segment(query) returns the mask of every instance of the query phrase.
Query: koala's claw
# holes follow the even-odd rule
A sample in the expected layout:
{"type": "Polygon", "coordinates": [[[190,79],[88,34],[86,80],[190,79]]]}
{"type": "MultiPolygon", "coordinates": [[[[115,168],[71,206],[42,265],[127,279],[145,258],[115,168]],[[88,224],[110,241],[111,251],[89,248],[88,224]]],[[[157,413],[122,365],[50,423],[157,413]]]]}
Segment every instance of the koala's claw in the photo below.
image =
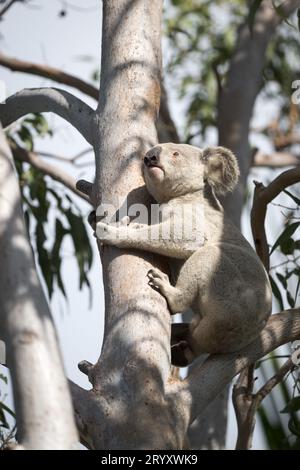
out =
{"type": "Polygon", "coordinates": [[[130,218],[129,216],[125,216],[115,225],[118,226],[128,226],[130,223],[130,218]]]}
{"type": "Polygon", "coordinates": [[[96,234],[98,239],[102,242],[112,244],[111,242],[114,240],[115,236],[115,232],[113,232],[117,229],[113,226],[100,222],[99,221],[96,225],[96,234]]]}
{"type": "Polygon", "coordinates": [[[148,271],[147,276],[152,280],[159,280],[170,283],[169,282],[169,280],[168,275],[167,275],[156,269],[153,268],[148,271]]]}
{"type": "Polygon", "coordinates": [[[167,275],[155,269],[152,269],[148,271],[147,275],[149,279],[149,280],[148,284],[153,288],[164,294],[165,294],[165,289],[169,284],[169,279],[167,275]]]}

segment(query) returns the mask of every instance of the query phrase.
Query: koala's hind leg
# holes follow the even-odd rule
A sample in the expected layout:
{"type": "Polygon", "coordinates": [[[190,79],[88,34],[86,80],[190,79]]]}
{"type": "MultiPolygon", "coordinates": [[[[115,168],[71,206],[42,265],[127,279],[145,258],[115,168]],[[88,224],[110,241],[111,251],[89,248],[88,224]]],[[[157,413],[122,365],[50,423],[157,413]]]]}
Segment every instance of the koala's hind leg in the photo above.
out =
{"type": "Polygon", "coordinates": [[[194,296],[191,294],[190,290],[186,290],[175,287],[170,284],[168,276],[157,269],[152,269],[148,271],[149,285],[158,290],[166,299],[170,310],[172,314],[180,313],[186,310],[191,306],[191,302],[194,296]]]}

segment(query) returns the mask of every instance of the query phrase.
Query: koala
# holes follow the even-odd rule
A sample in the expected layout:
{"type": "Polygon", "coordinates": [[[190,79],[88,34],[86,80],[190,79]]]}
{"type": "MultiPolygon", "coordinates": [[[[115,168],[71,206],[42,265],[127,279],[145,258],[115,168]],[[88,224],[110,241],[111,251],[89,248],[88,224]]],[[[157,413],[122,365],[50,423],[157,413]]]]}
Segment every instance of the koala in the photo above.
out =
{"type": "Polygon", "coordinates": [[[190,145],[166,143],[157,145],[147,152],[142,163],[142,170],[146,188],[159,205],[161,219],[154,224],[133,224],[116,226],[100,222],[96,223],[96,235],[102,243],[124,248],[132,248],[153,252],[167,257],[175,283],[171,284],[167,275],[156,268],[148,271],[149,285],[165,297],[171,314],[192,310],[194,319],[189,323],[172,324],[171,347],[171,360],[174,365],[185,366],[189,364],[198,356],[204,353],[231,353],[239,350],[252,342],[263,328],[271,312],[272,295],[268,276],[261,262],[251,246],[226,215],[217,197],[233,190],[238,181],[239,171],[236,159],[231,151],[222,147],[210,147],[202,149],[190,145]],[[188,225],[188,234],[183,229],[188,225]]]}

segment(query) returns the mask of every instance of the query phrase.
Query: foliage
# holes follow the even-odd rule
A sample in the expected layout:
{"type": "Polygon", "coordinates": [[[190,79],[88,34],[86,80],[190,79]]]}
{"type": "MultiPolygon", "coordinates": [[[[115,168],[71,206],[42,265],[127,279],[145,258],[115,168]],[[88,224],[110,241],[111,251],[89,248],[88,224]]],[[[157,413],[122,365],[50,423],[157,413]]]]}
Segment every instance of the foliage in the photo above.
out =
{"type": "MultiPolygon", "coordinates": [[[[292,207],[285,207],[285,224],[282,231],[270,249],[271,261],[275,253],[278,264],[271,267],[271,273],[270,277],[274,296],[278,302],[280,310],[287,308],[295,308],[299,296],[300,276],[300,267],[299,262],[300,256],[299,221],[300,200],[297,194],[297,189],[293,189],[293,192],[285,190],[284,192],[292,202],[292,207]]],[[[271,449],[300,449],[300,422],[299,418],[300,402],[300,368],[295,366],[295,370],[290,373],[289,380],[282,381],[278,386],[281,400],[284,404],[283,408],[280,413],[275,403],[275,397],[271,395],[270,401],[272,408],[271,418],[266,406],[259,407],[259,415],[264,428],[266,440],[271,449]]],[[[277,373],[280,368],[280,363],[274,354],[269,356],[268,367],[268,375],[277,373]]],[[[259,370],[264,375],[264,364],[259,370]]]]}
{"type": "MultiPolygon", "coordinates": [[[[53,294],[55,285],[66,298],[66,291],[62,274],[63,244],[68,235],[71,239],[74,247],[74,255],[76,259],[79,273],[79,288],[86,286],[90,289],[88,274],[92,264],[93,254],[90,242],[81,211],[74,201],[66,191],[46,177],[37,170],[26,163],[16,160],[16,166],[19,176],[25,219],[36,259],[47,288],[49,299],[53,294]],[[50,234],[54,234],[52,241],[50,234]]],[[[41,114],[33,114],[26,118],[9,134],[9,138],[30,151],[34,149],[34,140],[36,136],[53,135],[47,121],[41,114]]]]}
{"type": "MultiPolygon", "coordinates": [[[[168,79],[174,84],[173,88],[178,90],[178,98],[185,98],[186,107],[184,127],[180,130],[184,141],[200,145],[217,132],[217,108],[221,90],[225,86],[231,58],[236,44],[238,27],[233,29],[232,25],[241,25],[247,22],[251,32],[255,22],[257,10],[262,2],[258,0],[252,0],[248,9],[248,2],[244,0],[234,0],[230,2],[219,0],[214,2],[195,0],[169,0],[165,28],[170,51],[167,66],[168,79]]],[[[286,20],[278,27],[273,39],[270,43],[267,52],[267,58],[261,86],[261,98],[272,98],[277,107],[277,112],[282,130],[287,131],[290,126],[290,109],[291,83],[300,76],[300,64],[298,58],[299,46],[298,14],[290,21],[286,20]]],[[[282,12],[278,4],[274,2],[274,7],[278,15],[282,16],[282,12]]]]}
{"type": "MultiPolygon", "coordinates": [[[[8,420],[8,415],[15,420],[15,415],[13,411],[5,404],[6,397],[1,392],[1,386],[0,389],[0,450],[9,442],[14,438],[15,431],[14,427],[11,427],[8,420]]],[[[7,386],[7,377],[0,373],[0,385],[2,381],[7,386]]]]}
{"type": "Polygon", "coordinates": [[[281,234],[279,236],[271,248],[270,253],[271,256],[275,251],[279,260],[279,265],[271,268],[271,273],[275,272],[275,275],[270,275],[274,294],[279,303],[280,309],[284,309],[284,304],[287,303],[290,308],[294,308],[299,294],[300,280],[300,267],[299,263],[300,255],[300,245],[299,230],[300,222],[298,221],[299,217],[299,213],[300,199],[294,194],[289,191],[285,190],[285,194],[297,205],[293,207],[286,207],[286,223],[281,234]],[[297,221],[291,223],[292,219],[297,221]],[[284,293],[285,299],[282,298],[284,293]],[[293,289],[291,293],[291,285],[293,289]]]}
{"type": "MultiPolygon", "coordinates": [[[[267,403],[259,408],[258,412],[265,434],[266,440],[271,450],[300,450],[300,425],[299,414],[300,386],[299,367],[290,373],[288,378],[279,383],[275,393],[272,391],[267,403]],[[284,403],[283,409],[279,412],[278,401],[284,403]]],[[[268,375],[277,373],[281,365],[274,353],[269,355],[268,366],[268,375]]],[[[261,374],[265,377],[266,373],[265,364],[260,367],[261,374]]]]}

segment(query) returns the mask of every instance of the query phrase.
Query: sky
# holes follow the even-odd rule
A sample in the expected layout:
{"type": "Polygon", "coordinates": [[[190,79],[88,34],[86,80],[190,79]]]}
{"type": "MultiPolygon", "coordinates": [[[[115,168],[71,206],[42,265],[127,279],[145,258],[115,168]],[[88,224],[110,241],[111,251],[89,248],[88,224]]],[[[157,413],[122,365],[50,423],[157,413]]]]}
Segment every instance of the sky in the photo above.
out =
{"type": "MultiPolygon", "coordinates": [[[[32,0],[28,6],[17,3],[11,8],[0,25],[0,51],[10,56],[56,67],[73,74],[89,82],[92,74],[100,64],[101,35],[101,2],[96,0],[64,2],[59,0],[45,1],[32,0]],[[66,16],[60,17],[58,13],[63,10],[67,12],[66,16]],[[77,7],[72,9],[67,4],[77,7]]],[[[89,309],[89,299],[87,290],[79,291],[78,284],[78,276],[71,245],[67,242],[64,247],[63,277],[66,281],[68,296],[67,303],[60,294],[55,294],[50,305],[58,332],[68,377],[84,387],[90,388],[86,378],[78,369],[77,365],[83,358],[93,363],[99,358],[103,329],[104,309],[101,268],[96,251],[95,260],[90,276],[93,287],[93,305],[89,309]]],[[[89,147],[82,136],[67,123],[61,119],[48,114],[51,126],[56,130],[54,138],[37,139],[36,149],[54,153],[65,156],[72,156],[89,147]]],[[[0,78],[5,84],[7,96],[25,88],[54,85],[49,80],[13,72],[0,67],[0,78]]],[[[79,178],[93,180],[93,166],[75,171],[71,165],[66,164],[62,167],[79,178]]],[[[171,92],[171,108],[175,120],[178,125],[182,124],[183,104],[176,101],[175,95],[171,92]]],[[[227,446],[233,449],[236,437],[235,419],[230,406],[227,446]]],[[[254,438],[254,448],[259,449],[264,448],[265,444],[259,425],[257,426],[254,438]]],[[[77,91],[64,87],[94,107],[96,102],[77,91]]],[[[83,202],[79,201],[83,214],[88,215],[90,208],[83,202]]],[[[248,220],[244,219],[245,235],[250,237],[248,220]]],[[[7,403],[11,403],[10,395],[7,403]]],[[[6,372],[1,367],[0,372],[6,372]]]]}

